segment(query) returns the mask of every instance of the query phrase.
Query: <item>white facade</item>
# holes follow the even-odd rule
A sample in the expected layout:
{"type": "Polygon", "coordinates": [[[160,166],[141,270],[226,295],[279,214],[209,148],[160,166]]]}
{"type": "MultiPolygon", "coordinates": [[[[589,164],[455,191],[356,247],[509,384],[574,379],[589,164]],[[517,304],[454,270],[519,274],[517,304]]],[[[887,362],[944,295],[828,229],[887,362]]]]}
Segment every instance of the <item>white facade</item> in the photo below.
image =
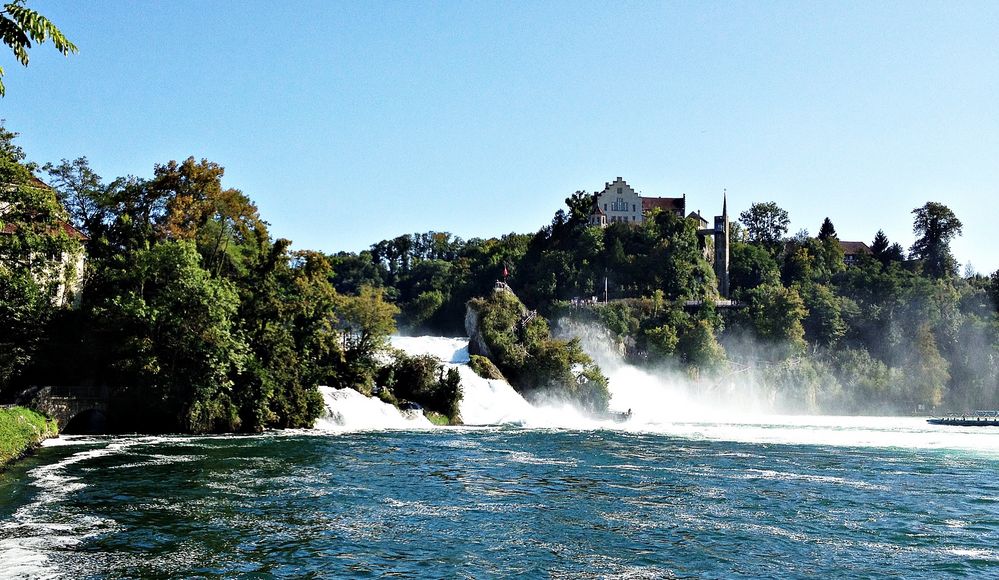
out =
{"type": "Polygon", "coordinates": [[[641,198],[638,193],[621,178],[617,177],[615,181],[606,183],[603,191],[597,194],[597,206],[606,215],[607,223],[625,222],[632,223],[641,223],[643,219],[643,206],[641,198]]]}

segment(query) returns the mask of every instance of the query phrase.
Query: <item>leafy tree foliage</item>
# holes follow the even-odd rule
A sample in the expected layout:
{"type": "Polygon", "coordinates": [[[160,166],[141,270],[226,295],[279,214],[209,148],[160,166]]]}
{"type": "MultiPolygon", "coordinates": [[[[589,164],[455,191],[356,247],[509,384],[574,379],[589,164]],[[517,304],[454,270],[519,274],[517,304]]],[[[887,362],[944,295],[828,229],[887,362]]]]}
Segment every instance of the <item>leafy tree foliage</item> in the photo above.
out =
{"type": "MultiPolygon", "coordinates": [[[[10,48],[18,62],[24,66],[28,65],[30,58],[28,50],[32,47],[32,41],[41,44],[51,39],[57,51],[64,55],[78,52],[77,47],[65,37],[61,31],[47,18],[26,6],[25,0],[14,0],[4,4],[0,14],[0,36],[5,44],[10,48]]],[[[2,81],[4,70],[0,66],[0,97],[5,96],[5,87],[2,81]]]]}
{"type": "Polygon", "coordinates": [[[889,240],[883,231],[879,229],[872,242],[871,248],[873,257],[885,263],[884,257],[890,245],[889,240]]]}
{"type": "Polygon", "coordinates": [[[460,376],[456,368],[445,368],[441,361],[432,355],[410,356],[403,353],[397,353],[393,362],[381,370],[382,375],[378,383],[385,388],[390,389],[394,397],[417,403],[432,411],[446,416],[452,424],[460,424],[459,405],[461,398],[460,376]]]}
{"type": "Polygon", "coordinates": [[[34,360],[52,318],[58,314],[57,309],[67,288],[73,283],[76,272],[67,265],[82,251],[81,243],[64,226],[64,214],[53,191],[34,178],[27,166],[21,163],[24,158],[23,152],[12,142],[16,134],[6,130],[0,125],[0,210],[0,390],[12,384],[34,360]]]}
{"type": "Polygon", "coordinates": [[[956,275],[957,271],[957,263],[950,251],[950,241],[962,233],[962,223],[951,210],[944,205],[936,202],[928,202],[923,206],[913,210],[914,218],[913,230],[917,238],[911,249],[913,256],[917,259],[924,261],[927,272],[932,276],[937,278],[956,275]]]}
{"type": "Polygon", "coordinates": [[[802,323],[808,312],[798,291],[793,288],[787,288],[778,284],[758,286],[747,293],[748,305],[746,312],[747,322],[757,338],[769,347],[769,356],[782,359],[802,352],[806,345],[804,339],[805,331],[802,323]]]}
{"type": "Polygon", "coordinates": [[[601,412],[606,410],[609,397],[606,378],[594,362],[583,351],[578,338],[566,341],[552,338],[547,321],[534,313],[529,312],[513,293],[505,291],[495,291],[484,297],[471,300],[468,307],[476,312],[481,335],[490,352],[492,361],[518,391],[536,400],[557,399],[575,402],[587,410],[601,412]]]}
{"type": "Polygon", "coordinates": [[[392,403],[407,399],[456,420],[461,378],[434,358],[378,356],[395,330],[460,333],[469,301],[480,312],[481,326],[499,370],[477,362],[481,372],[502,373],[529,397],[559,396],[598,412],[607,407],[607,381],[576,340],[554,339],[545,315],[602,325],[609,341],[635,363],[676,368],[709,390],[746,371],[780,408],[789,410],[886,413],[946,407],[953,409],[999,406],[999,275],[956,278],[948,242],[960,232],[960,223],[941,203],[916,209],[917,263],[903,261],[902,248],[879,231],[872,244],[874,257],[847,266],[828,217],[816,239],[804,232],[787,241],[787,214],[773,203],[755,204],[741,215],[747,236],[734,235],[730,248],[733,308],[716,308],[716,281],[709,261],[712,240],[698,237],[695,223],[667,212],[654,212],[641,224],[587,225],[593,195],[579,190],[539,232],[469,240],[436,231],[396,236],[359,253],[292,251],[290,240],[273,240],[255,206],[246,194],[224,185],[224,168],[205,159],[157,164],[150,178],[101,179],[83,158],[43,166],[52,190],[37,182],[11,131],[0,128],[0,335],[0,391],[31,383],[109,385],[122,429],[208,432],[310,426],[323,407],[316,385],[354,388],[392,403]],[[81,246],[63,225],[67,220],[88,234],[86,282],[79,310],[58,308],[52,299],[58,282],[48,265],[81,246]],[[492,287],[504,278],[523,301],[492,287]],[[594,304],[607,280],[609,304],[594,304]]]}
{"type": "Polygon", "coordinates": [[[778,250],[787,231],[790,221],[788,212],[779,207],[775,202],[753,203],[750,208],[740,213],[740,220],[746,229],[749,241],[761,244],[775,254],[778,250]]]}

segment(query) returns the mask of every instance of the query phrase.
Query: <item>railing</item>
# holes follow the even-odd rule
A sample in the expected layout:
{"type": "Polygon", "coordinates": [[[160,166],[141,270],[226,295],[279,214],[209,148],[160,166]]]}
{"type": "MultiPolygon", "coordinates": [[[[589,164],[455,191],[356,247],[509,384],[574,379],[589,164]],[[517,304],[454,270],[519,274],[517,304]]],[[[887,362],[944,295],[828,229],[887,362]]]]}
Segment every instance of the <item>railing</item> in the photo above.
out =
{"type": "Polygon", "coordinates": [[[103,400],[108,398],[108,388],[103,386],[99,387],[95,386],[50,386],[43,389],[39,392],[39,396],[46,398],[75,399],[86,399],[103,400]]]}

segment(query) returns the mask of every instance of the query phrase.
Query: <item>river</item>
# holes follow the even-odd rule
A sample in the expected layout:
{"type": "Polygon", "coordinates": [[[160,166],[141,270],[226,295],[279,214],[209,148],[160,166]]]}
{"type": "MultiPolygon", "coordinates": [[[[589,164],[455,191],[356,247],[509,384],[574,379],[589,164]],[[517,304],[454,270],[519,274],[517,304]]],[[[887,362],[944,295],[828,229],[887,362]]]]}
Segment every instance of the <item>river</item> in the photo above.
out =
{"type": "Polygon", "coordinates": [[[348,394],[326,390],[329,413],[318,429],[247,436],[63,437],[0,475],[0,577],[57,578],[204,577],[465,577],[469,578],[878,577],[999,576],[999,429],[934,427],[917,418],[742,416],[679,418],[638,408],[626,423],[589,422],[563,409],[525,407],[497,384],[465,385],[471,394],[466,411],[484,421],[504,417],[499,423],[444,429],[390,414],[348,394]]]}

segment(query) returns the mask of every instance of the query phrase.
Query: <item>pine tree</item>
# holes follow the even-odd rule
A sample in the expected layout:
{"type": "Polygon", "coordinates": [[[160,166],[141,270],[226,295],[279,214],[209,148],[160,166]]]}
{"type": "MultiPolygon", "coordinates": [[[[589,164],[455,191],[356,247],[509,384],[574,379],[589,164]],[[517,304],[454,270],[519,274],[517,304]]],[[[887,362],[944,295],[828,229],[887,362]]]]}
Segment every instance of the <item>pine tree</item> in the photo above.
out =
{"type": "Polygon", "coordinates": [[[890,243],[887,237],[882,230],[879,230],[874,239],[871,246],[872,253],[875,258],[884,262],[884,257],[887,250],[889,249],[890,243]]]}
{"type": "Polygon", "coordinates": [[[827,216],[821,225],[820,230],[818,235],[818,239],[822,240],[826,240],[830,238],[838,238],[838,237],[832,222],[827,216]]]}

